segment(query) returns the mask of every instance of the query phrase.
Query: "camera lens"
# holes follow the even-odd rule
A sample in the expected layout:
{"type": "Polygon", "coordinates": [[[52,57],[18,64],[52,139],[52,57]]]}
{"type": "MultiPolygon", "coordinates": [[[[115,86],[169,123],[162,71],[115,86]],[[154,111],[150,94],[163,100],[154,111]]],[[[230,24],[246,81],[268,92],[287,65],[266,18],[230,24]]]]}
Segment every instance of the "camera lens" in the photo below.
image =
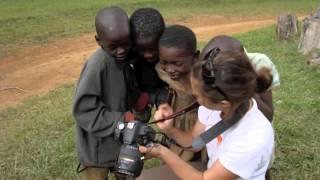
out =
{"type": "Polygon", "coordinates": [[[143,167],[143,162],[141,159],[141,153],[139,152],[138,145],[123,145],[120,150],[120,153],[117,161],[115,167],[116,172],[129,176],[133,176],[136,177],[140,175],[143,167]]]}

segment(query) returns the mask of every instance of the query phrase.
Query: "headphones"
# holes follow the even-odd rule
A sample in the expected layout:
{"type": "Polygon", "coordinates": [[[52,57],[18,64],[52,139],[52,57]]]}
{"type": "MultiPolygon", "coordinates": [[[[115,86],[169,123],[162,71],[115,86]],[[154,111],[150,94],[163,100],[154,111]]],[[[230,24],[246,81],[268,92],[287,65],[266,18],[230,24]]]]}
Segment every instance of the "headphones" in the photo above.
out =
{"type": "Polygon", "coordinates": [[[205,55],[204,60],[205,61],[206,61],[202,66],[202,76],[206,84],[209,85],[214,84],[215,80],[215,74],[213,62],[214,58],[217,56],[220,51],[220,49],[218,48],[213,48],[205,55]]]}
{"type": "Polygon", "coordinates": [[[219,53],[221,51],[220,48],[213,48],[205,55],[204,59],[205,63],[202,66],[202,77],[206,85],[211,86],[209,87],[216,89],[226,100],[230,99],[228,97],[220,87],[215,84],[215,79],[216,75],[215,68],[213,62],[216,57],[219,53]]]}

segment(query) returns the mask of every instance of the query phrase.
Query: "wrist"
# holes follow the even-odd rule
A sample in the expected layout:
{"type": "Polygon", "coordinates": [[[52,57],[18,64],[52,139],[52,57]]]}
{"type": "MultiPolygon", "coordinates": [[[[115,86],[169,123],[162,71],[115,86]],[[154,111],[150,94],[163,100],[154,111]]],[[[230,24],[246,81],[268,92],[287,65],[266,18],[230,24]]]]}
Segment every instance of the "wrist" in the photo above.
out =
{"type": "Polygon", "coordinates": [[[161,159],[163,159],[164,156],[168,153],[169,149],[164,146],[160,145],[159,146],[159,152],[157,156],[161,159]]]}

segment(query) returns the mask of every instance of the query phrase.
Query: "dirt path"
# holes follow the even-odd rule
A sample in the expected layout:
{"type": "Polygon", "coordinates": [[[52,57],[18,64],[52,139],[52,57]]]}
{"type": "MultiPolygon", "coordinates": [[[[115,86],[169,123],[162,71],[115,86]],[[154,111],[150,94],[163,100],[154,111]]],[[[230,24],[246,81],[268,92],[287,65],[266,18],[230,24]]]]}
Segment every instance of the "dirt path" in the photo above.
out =
{"type": "MultiPolygon", "coordinates": [[[[10,54],[0,60],[0,110],[19,104],[28,98],[35,95],[41,95],[64,84],[74,82],[78,77],[84,61],[94,52],[97,47],[92,34],[87,34],[80,37],[60,40],[41,46],[40,45],[22,49],[14,54],[10,54]]],[[[229,18],[214,16],[215,17],[205,16],[189,19],[181,23],[192,28],[196,34],[199,41],[206,41],[218,34],[230,34],[241,33],[267,26],[275,22],[275,18],[248,19],[238,18],[229,18]]],[[[171,21],[172,24],[179,21],[171,21]]]]}

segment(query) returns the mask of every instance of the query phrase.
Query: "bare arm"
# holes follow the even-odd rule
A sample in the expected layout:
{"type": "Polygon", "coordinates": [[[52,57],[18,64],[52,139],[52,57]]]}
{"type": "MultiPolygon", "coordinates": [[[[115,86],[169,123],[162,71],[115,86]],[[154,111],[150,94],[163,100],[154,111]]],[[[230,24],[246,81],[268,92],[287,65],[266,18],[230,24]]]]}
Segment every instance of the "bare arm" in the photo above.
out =
{"type": "Polygon", "coordinates": [[[173,138],[178,144],[183,146],[186,147],[191,146],[192,142],[193,139],[201,134],[205,130],[205,126],[198,121],[197,121],[192,130],[188,132],[181,131],[180,129],[175,128],[169,129],[166,133],[168,136],[173,138]]]}
{"type": "MultiPolygon", "coordinates": [[[[181,130],[173,127],[173,119],[171,119],[166,121],[157,123],[159,129],[165,133],[170,137],[176,140],[179,145],[187,147],[190,146],[192,143],[193,138],[199,135],[205,130],[205,126],[198,121],[196,123],[192,130],[187,132],[181,130]]],[[[168,116],[172,114],[173,113],[171,107],[167,104],[164,104],[160,105],[154,116],[155,120],[158,120],[168,116]]]]}

